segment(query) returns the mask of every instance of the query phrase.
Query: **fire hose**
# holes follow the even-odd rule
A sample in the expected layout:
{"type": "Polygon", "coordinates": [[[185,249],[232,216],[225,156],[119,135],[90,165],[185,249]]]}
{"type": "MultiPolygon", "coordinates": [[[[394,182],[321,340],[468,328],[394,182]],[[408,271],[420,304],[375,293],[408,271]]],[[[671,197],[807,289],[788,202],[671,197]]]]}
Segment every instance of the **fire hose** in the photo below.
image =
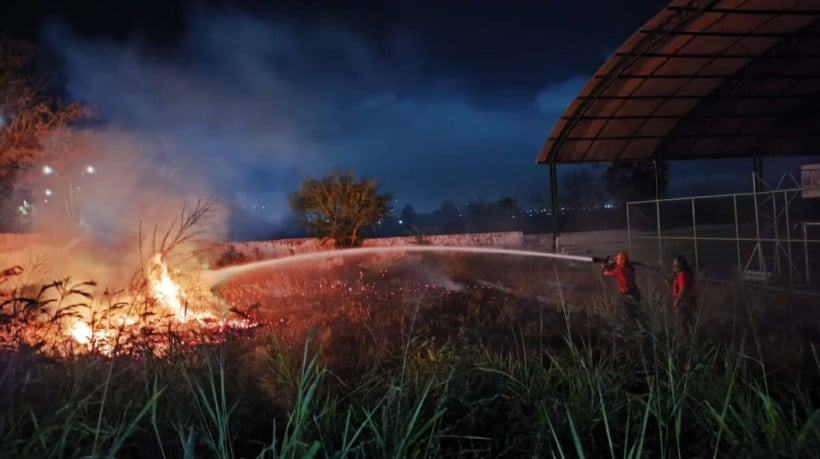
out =
{"type": "MultiPolygon", "coordinates": [[[[634,261],[636,262],[631,262],[632,265],[640,267],[647,268],[659,275],[666,283],[670,283],[669,277],[659,269],[653,266],[639,261],[634,261]]],[[[614,264],[614,258],[609,256],[603,258],[595,257],[591,257],[593,262],[597,263],[601,263],[605,266],[608,266],[614,264]]]]}

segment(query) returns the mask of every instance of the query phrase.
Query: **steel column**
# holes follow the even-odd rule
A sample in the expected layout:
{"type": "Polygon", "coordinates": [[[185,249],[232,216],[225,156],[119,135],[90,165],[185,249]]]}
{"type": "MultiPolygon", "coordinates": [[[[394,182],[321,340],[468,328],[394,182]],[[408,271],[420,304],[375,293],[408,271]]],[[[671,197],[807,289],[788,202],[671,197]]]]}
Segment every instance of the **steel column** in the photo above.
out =
{"type": "Polygon", "coordinates": [[[785,209],[785,217],[787,246],[788,268],[789,279],[791,288],[794,288],[793,269],[792,260],[791,239],[791,235],[789,213],[789,200],[787,192],[783,192],[784,197],[785,209]]]}
{"type": "MultiPolygon", "coordinates": [[[[765,261],[760,240],[760,232],[759,209],[757,186],[758,178],[759,177],[756,172],[753,177],[753,191],[754,201],[756,240],[757,240],[755,250],[757,250],[759,267],[760,271],[766,272],[765,261]]],[[[755,157],[755,167],[757,170],[757,164],[759,161],[759,157],[755,157]]],[[[747,270],[748,268],[748,262],[747,264],[747,270]]]]}
{"type": "Polygon", "coordinates": [[[808,252],[807,223],[803,223],[803,240],[804,250],[805,270],[805,274],[807,288],[811,286],[810,275],[810,268],[808,252]]]}
{"type": "Polygon", "coordinates": [[[628,201],[625,206],[626,212],[627,234],[628,255],[633,256],[632,249],[632,243],[631,226],[630,215],[629,210],[630,204],[628,201]]]}
{"type": "MultiPolygon", "coordinates": [[[[776,196],[777,196],[774,192],[771,197],[772,201],[772,207],[773,211],[772,218],[772,222],[774,234],[774,238],[776,241],[779,240],[778,219],[778,215],[776,203],[776,196]]],[[[775,271],[778,275],[781,274],[780,251],[782,249],[779,242],[775,243],[773,252],[775,265],[775,271]]]]}
{"type": "Polygon", "coordinates": [[[694,255],[695,269],[695,273],[696,279],[699,275],[699,260],[698,247],[697,230],[696,215],[695,200],[692,198],[691,203],[692,218],[693,230],[693,239],[694,255]]]}
{"type": "Polygon", "coordinates": [[[735,235],[737,255],[738,269],[738,276],[741,277],[742,266],[742,262],[740,242],[739,231],[739,227],[737,207],[737,197],[733,195],[733,205],[734,221],[735,235]]]}
{"type": "Polygon", "coordinates": [[[559,217],[558,196],[557,173],[556,161],[554,155],[550,160],[549,164],[550,172],[550,188],[553,223],[553,253],[556,253],[558,249],[557,244],[557,240],[559,232],[559,217]]]}
{"type": "Polygon", "coordinates": [[[658,245],[658,252],[659,268],[663,268],[663,253],[662,230],[661,224],[660,201],[660,186],[658,160],[654,160],[655,184],[655,194],[656,214],[658,245]]]}

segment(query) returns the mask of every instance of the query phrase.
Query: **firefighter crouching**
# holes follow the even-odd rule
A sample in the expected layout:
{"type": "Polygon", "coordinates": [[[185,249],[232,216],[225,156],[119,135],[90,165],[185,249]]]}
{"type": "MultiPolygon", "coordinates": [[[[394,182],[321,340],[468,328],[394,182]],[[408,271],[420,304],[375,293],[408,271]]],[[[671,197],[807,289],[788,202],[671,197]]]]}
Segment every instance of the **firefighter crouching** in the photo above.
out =
{"type": "Polygon", "coordinates": [[[641,316],[639,307],[641,299],[641,293],[635,282],[635,271],[634,266],[630,263],[628,255],[624,253],[618,253],[615,257],[614,262],[608,259],[602,263],[603,275],[609,277],[615,277],[617,281],[619,291],[622,297],[625,311],[630,320],[639,324],[641,323],[641,316]]]}
{"type": "Polygon", "coordinates": [[[679,336],[685,336],[694,322],[697,310],[695,286],[695,277],[685,258],[681,256],[676,256],[673,262],[673,270],[674,276],[670,284],[672,299],[673,310],[675,317],[675,321],[676,331],[679,336]]]}

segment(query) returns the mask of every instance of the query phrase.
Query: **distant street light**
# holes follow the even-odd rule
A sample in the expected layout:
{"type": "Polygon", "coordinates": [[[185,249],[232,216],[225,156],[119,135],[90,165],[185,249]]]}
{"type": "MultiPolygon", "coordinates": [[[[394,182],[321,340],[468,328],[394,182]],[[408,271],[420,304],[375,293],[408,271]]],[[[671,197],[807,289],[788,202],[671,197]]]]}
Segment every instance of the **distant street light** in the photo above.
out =
{"type": "MultiPolygon", "coordinates": [[[[66,211],[69,216],[73,216],[75,204],[75,192],[80,190],[80,186],[75,186],[73,183],[73,179],[72,174],[65,175],[64,180],[60,180],[60,190],[64,184],[68,192],[65,195],[65,201],[66,211]]],[[[57,171],[51,166],[46,164],[42,166],[41,171],[43,175],[52,176],[58,176],[57,171]]],[[[90,164],[82,169],[81,175],[92,175],[96,173],[96,167],[90,164]]],[[[48,197],[54,196],[52,189],[46,189],[44,202],[48,203],[48,197]]]]}

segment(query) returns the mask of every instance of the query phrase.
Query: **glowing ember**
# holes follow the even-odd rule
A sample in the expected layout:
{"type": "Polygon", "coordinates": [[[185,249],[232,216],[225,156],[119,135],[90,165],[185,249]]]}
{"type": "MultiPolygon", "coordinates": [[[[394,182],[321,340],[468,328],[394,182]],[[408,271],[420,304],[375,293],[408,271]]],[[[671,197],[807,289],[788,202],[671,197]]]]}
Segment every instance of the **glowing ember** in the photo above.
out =
{"type": "Polygon", "coordinates": [[[77,320],[79,321],[74,322],[70,328],[69,332],[74,339],[76,341],[81,344],[86,345],[90,344],[93,336],[93,332],[91,328],[88,324],[83,321],[77,320]]]}
{"type": "Polygon", "coordinates": [[[76,320],[68,330],[72,338],[78,343],[92,348],[96,348],[100,351],[106,354],[110,353],[112,349],[111,339],[114,331],[105,329],[101,330],[93,330],[89,324],[81,320],[76,320]]]}

